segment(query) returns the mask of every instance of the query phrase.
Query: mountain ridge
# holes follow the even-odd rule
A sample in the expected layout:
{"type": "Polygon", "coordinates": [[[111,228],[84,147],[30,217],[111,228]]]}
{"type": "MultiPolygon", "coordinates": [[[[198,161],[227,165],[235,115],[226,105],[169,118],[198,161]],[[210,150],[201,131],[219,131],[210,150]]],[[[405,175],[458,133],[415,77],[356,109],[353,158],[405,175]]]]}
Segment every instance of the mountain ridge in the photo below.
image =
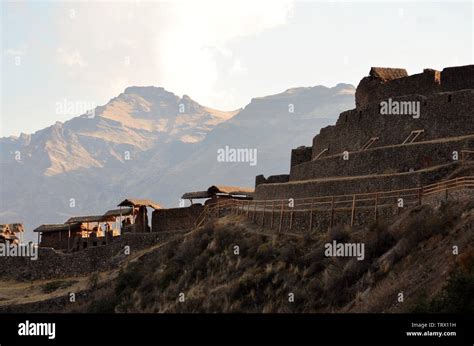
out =
{"type": "Polygon", "coordinates": [[[339,113],[354,106],[354,95],[340,92],[349,88],[345,83],[331,88],[319,86],[305,88],[254,99],[243,108],[232,111],[221,111],[199,104],[186,95],[180,97],[160,87],[130,87],[104,105],[96,107],[95,113],[77,116],[62,123],[58,122],[32,134],[23,134],[16,139],[11,136],[0,138],[0,162],[3,174],[0,189],[2,209],[0,216],[0,223],[23,222],[29,232],[42,223],[64,222],[68,216],[99,213],[114,207],[118,201],[132,195],[156,200],[166,206],[176,206],[183,192],[218,183],[234,185],[252,186],[254,177],[258,173],[273,173],[288,169],[287,151],[293,147],[309,142],[321,127],[334,123],[339,113]],[[216,159],[216,149],[226,146],[258,149],[259,156],[258,168],[244,163],[219,163],[216,159]],[[289,112],[289,104],[294,104],[294,113],[289,112]],[[19,151],[20,160],[14,160],[19,151]],[[71,199],[76,203],[70,208],[71,199]]]}

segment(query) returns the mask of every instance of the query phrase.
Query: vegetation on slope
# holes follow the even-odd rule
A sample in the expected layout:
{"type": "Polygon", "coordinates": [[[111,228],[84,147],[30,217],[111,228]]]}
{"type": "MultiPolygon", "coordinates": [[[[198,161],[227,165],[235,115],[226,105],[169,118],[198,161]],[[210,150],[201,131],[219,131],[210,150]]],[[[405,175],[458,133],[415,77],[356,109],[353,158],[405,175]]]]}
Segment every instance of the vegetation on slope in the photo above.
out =
{"type": "Polygon", "coordinates": [[[313,233],[298,237],[283,234],[263,235],[237,217],[228,217],[198,230],[183,240],[178,240],[129,264],[120,274],[114,286],[100,293],[90,305],[87,311],[96,312],[317,312],[367,311],[371,312],[418,311],[442,312],[473,311],[474,283],[474,256],[472,228],[474,221],[474,202],[451,202],[436,209],[426,206],[412,208],[401,215],[391,224],[378,223],[364,229],[353,229],[338,226],[328,233],[313,233]],[[341,242],[363,242],[365,246],[365,259],[359,262],[356,258],[324,256],[324,244],[334,240],[341,242]],[[452,244],[458,244],[460,251],[459,255],[452,254],[452,244]],[[404,292],[405,299],[402,304],[397,299],[399,292],[404,292]]]}

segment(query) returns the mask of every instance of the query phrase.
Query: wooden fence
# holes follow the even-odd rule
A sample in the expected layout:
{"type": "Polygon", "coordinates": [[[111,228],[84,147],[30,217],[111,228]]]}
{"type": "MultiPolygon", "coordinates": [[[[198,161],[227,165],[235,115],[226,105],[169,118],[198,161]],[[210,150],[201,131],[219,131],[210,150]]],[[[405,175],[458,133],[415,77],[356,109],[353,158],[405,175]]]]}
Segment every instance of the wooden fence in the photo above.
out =
{"type": "Polygon", "coordinates": [[[231,213],[238,215],[244,215],[247,219],[260,224],[262,228],[266,227],[272,229],[277,228],[280,233],[285,225],[288,232],[294,228],[294,217],[296,213],[307,215],[308,229],[313,229],[315,218],[322,213],[328,216],[329,227],[333,227],[336,214],[345,213],[350,217],[347,223],[353,226],[358,211],[367,211],[374,216],[374,222],[378,219],[380,211],[391,207],[398,214],[402,208],[421,204],[423,198],[437,194],[445,193],[447,198],[449,191],[474,188],[474,177],[468,176],[453,179],[415,188],[368,193],[292,199],[258,200],[253,201],[247,200],[227,200],[206,206],[195,222],[195,227],[201,226],[206,220],[231,213]],[[270,214],[269,219],[265,225],[266,214],[270,214]]]}

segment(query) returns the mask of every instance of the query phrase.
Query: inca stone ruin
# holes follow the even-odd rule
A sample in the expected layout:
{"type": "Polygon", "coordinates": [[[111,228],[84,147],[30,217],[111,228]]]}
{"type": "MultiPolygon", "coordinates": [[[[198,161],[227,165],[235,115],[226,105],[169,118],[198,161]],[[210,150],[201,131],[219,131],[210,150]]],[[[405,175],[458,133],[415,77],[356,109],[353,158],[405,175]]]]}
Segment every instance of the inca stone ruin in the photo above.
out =
{"type": "Polygon", "coordinates": [[[446,68],[441,71],[426,69],[421,73],[409,76],[404,69],[384,68],[372,68],[368,76],[362,79],[356,90],[356,108],[341,113],[336,125],[324,128],[314,137],[312,147],[300,147],[292,150],[290,173],[266,178],[260,175],[256,179],[255,200],[264,200],[352,194],[410,188],[429,184],[446,179],[470,175],[472,168],[468,162],[473,159],[474,141],[474,123],[472,112],[474,105],[474,65],[446,68]],[[407,115],[383,115],[380,111],[381,103],[388,100],[392,102],[418,102],[420,106],[419,117],[407,115]]]}

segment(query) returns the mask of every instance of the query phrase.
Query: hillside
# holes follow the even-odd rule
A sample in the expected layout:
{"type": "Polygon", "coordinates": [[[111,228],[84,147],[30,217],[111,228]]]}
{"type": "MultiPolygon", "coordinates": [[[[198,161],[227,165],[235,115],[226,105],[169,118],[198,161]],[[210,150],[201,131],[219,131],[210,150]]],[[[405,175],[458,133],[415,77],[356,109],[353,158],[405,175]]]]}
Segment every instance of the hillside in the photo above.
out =
{"type": "Polygon", "coordinates": [[[426,205],[409,208],[397,218],[362,228],[337,227],[328,233],[315,232],[303,235],[265,233],[240,217],[228,216],[182,237],[142,252],[124,263],[120,269],[83,277],[33,281],[26,284],[19,300],[13,296],[18,294],[21,283],[2,282],[0,310],[11,311],[128,312],[402,312],[426,311],[433,312],[474,312],[474,250],[473,245],[474,205],[471,200],[447,202],[436,209],[426,205]],[[324,244],[334,241],[340,242],[361,242],[365,244],[365,259],[361,262],[354,258],[325,257],[324,244]],[[68,292],[80,290],[80,297],[88,297],[74,304],[65,303],[68,292]],[[453,245],[459,246],[459,255],[453,255],[453,245]],[[398,302],[398,293],[404,293],[404,302],[398,302]],[[289,302],[289,293],[294,293],[294,302],[289,302]],[[179,293],[184,293],[184,302],[179,301],[179,293]],[[239,255],[235,254],[235,245],[239,245],[239,255]]]}
{"type": "Polygon", "coordinates": [[[95,109],[92,117],[86,114],[62,123],[58,123],[32,134],[0,139],[1,182],[0,187],[0,223],[23,222],[27,229],[26,239],[32,240],[32,229],[43,223],[63,222],[72,215],[96,214],[111,208],[126,197],[150,198],[166,206],[176,206],[181,195],[188,190],[196,190],[212,183],[253,186],[253,177],[257,171],[273,172],[287,169],[290,163],[286,153],[294,146],[310,142],[312,135],[322,127],[335,122],[339,112],[354,105],[354,86],[340,84],[334,88],[316,87],[290,89],[280,94],[254,99],[242,110],[224,112],[200,105],[188,96],[180,97],[162,88],[152,87],[130,87],[106,104],[95,109]],[[256,167],[245,163],[221,163],[216,161],[216,149],[227,146],[243,148],[254,148],[258,150],[258,162],[256,167]],[[294,113],[289,113],[289,104],[294,105],[294,113]],[[22,157],[16,161],[17,152],[22,157]]]}

